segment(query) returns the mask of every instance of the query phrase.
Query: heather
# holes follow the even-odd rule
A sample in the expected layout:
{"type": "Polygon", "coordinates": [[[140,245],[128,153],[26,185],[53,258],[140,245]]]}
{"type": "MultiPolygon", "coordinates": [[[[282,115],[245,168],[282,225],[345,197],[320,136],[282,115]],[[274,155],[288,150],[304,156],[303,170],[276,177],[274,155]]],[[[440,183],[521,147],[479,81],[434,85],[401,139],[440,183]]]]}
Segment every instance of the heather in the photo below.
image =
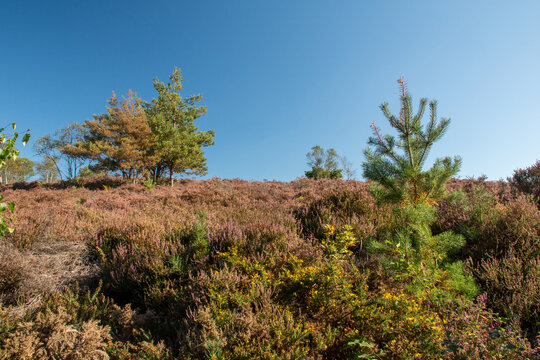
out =
{"type": "Polygon", "coordinates": [[[173,187],[161,185],[152,189],[113,178],[92,178],[75,181],[4,187],[3,197],[17,203],[10,226],[17,229],[2,240],[0,295],[0,349],[4,359],[341,359],[532,359],[538,354],[539,254],[540,215],[535,204],[506,184],[481,181],[449,181],[447,196],[431,209],[377,204],[367,182],[305,179],[288,183],[214,179],[180,181],[173,187]]]}

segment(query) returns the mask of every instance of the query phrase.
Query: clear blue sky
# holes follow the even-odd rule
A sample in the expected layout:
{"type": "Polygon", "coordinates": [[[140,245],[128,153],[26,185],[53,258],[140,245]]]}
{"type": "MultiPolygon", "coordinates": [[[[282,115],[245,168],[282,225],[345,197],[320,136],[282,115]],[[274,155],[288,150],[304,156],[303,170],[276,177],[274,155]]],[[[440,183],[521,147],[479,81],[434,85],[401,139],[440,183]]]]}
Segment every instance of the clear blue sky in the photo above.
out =
{"type": "MultiPolygon", "coordinates": [[[[432,156],[461,155],[464,161],[459,177],[486,175],[493,180],[510,176],[515,168],[532,165],[540,156],[540,1],[339,1],[291,0],[275,1],[250,0],[238,1],[41,1],[3,1],[0,13],[0,123],[16,122],[19,128],[32,128],[33,139],[73,122],[89,119],[93,113],[102,113],[113,90],[121,95],[131,88],[146,100],[154,97],[152,78],[156,76],[164,81],[177,65],[184,73],[184,94],[201,93],[209,113],[199,121],[200,129],[216,129],[215,147],[207,148],[209,175],[226,178],[293,180],[307,170],[305,155],[314,144],[337,149],[338,154],[347,156],[361,175],[362,154],[373,122],[388,130],[378,105],[387,100],[395,112],[399,110],[397,78],[403,75],[415,100],[422,97],[439,100],[439,115],[452,119],[448,133],[433,149],[432,156]]],[[[21,154],[33,157],[30,143],[21,154]]]]}

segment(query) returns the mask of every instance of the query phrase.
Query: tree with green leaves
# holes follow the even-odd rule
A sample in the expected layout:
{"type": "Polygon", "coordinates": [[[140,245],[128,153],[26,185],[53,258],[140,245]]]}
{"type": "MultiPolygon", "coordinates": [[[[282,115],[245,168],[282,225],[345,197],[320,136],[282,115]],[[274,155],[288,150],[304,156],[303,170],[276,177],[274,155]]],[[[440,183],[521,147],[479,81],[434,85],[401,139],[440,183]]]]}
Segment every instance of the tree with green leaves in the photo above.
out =
{"type": "Polygon", "coordinates": [[[196,105],[202,100],[202,95],[194,95],[184,98],[180,94],[183,78],[180,70],[175,68],[168,84],[161,82],[158,78],[154,78],[154,87],[158,93],[158,97],[149,102],[145,103],[151,129],[155,139],[151,152],[158,160],[150,169],[155,181],[163,176],[164,171],[168,171],[170,184],[173,185],[174,179],[174,174],[189,174],[202,175],[207,173],[206,159],[202,148],[214,144],[214,138],[215,134],[213,130],[205,131],[200,131],[194,123],[195,120],[203,116],[206,112],[206,107],[196,105]]]}
{"type": "Polygon", "coordinates": [[[312,169],[305,172],[305,177],[318,180],[326,178],[331,179],[335,179],[342,178],[342,169],[339,169],[338,165],[339,157],[335,149],[331,148],[325,151],[321,146],[317,145],[312,147],[311,152],[306,154],[308,167],[309,165],[312,169]]]}
{"type": "Polygon", "coordinates": [[[56,164],[49,156],[44,156],[42,160],[35,165],[35,169],[36,173],[40,176],[40,180],[45,183],[50,183],[56,181],[60,175],[56,164]]]}
{"type": "Polygon", "coordinates": [[[35,142],[34,149],[37,154],[43,156],[54,163],[60,178],[73,179],[78,175],[78,171],[85,163],[87,159],[79,153],[70,151],[75,144],[84,140],[86,133],[86,129],[81,123],[75,122],[57,130],[53,135],[49,134],[42,136],[35,142]]]}
{"type": "Polygon", "coordinates": [[[374,136],[369,138],[368,144],[374,148],[365,150],[366,161],[362,164],[364,177],[373,181],[373,190],[379,200],[394,202],[415,204],[422,203],[433,203],[444,194],[446,182],[459,171],[461,161],[460,157],[437,159],[429,170],[424,171],[423,168],[433,143],[440,139],[448,128],[450,120],[445,118],[437,119],[437,101],[429,101],[430,117],[425,129],[421,122],[428,100],[424,98],[420,99],[420,103],[417,112],[413,113],[412,97],[408,94],[404,80],[401,77],[398,81],[401,92],[401,108],[398,116],[393,115],[390,111],[387,103],[383,103],[380,108],[387,119],[391,127],[397,130],[399,138],[389,135],[382,135],[379,129],[372,123],[374,136]]]}
{"type": "Polygon", "coordinates": [[[34,162],[28,158],[20,157],[15,158],[8,159],[0,171],[3,184],[26,181],[30,177],[34,176],[34,162]]]}
{"type": "MultiPolygon", "coordinates": [[[[0,128],[0,142],[3,146],[0,146],[0,169],[5,166],[8,161],[16,158],[19,154],[19,150],[15,149],[16,142],[20,135],[20,133],[16,132],[5,134],[4,132],[5,128],[0,128]]],[[[0,215],[0,235],[3,235],[8,232],[13,232],[12,228],[8,227],[3,216],[0,215]]],[[[0,214],[8,210],[12,213],[15,206],[14,202],[6,203],[1,202],[0,205],[0,214]]],[[[30,139],[29,129],[22,133],[22,143],[24,147],[30,139]]],[[[12,122],[11,126],[14,131],[16,128],[16,124],[12,122]]],[[[0,195],[0,201],[3,201],[3,195],[0,195]]]]}
{"type": "Polygon", "coordinates": [[[103,176],[107,174],[106,172],[96,172],[92,170],[89,166],[84,166],[86,167],[81,168],[79,172],[79,177],[82,178],[89,178],[99,176],[103,176]]]}

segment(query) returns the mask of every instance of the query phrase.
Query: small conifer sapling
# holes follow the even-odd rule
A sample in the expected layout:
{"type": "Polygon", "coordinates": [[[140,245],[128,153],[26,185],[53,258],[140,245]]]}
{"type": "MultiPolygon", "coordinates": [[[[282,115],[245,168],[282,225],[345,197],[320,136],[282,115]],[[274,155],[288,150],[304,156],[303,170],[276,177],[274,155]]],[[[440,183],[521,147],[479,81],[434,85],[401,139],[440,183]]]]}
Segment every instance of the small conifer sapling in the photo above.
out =
{"type": "Polygon", "coordinates": [[[373,181],[373,191],[378,200],[387,202],[404,203],[415,205],[421,203],[432,204],[444,194],[444,187],[446,182],[459,171],[461,163],[460,157],[437,159],[429,170],[423,171],[423,167],[433,143],[440,139],[448,128],[450,120],[445,118],[437,119],[437,101],[429,101],[430,115],[429,121],[424,128],[421,122],[428,100],[424,98],[420,99],[420,103],[417,112],[413,113],[412,99],[407,91],[405,81],[401,77],[398,81],[401,92],[401,109],[398,117],[391,113],[388,107],[388,103],[383,103],[380,108],[392,127],[398,131],[397,139],[390,135],[382,135],[380,129],[372,124],[374,136],[370,137],[368,143],[373,149],[369,148],[365,150],[366,161],[362,164],[364,177],[373,181]]]}

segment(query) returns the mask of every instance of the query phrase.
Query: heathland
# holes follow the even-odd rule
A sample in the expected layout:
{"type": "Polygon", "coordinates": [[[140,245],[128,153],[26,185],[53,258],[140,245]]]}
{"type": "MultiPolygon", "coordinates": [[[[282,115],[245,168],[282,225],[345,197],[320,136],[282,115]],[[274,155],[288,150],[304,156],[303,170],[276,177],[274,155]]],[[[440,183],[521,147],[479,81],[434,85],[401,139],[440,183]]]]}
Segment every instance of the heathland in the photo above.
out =
{"type": "Polygon", "coordinates": [[[23,183],[3,187],[3,197],[16,203],[10,226],[16,230],[3,239],[0,250],[0,359],[464,359],[532,359],[538,356],[540,296],[540,213],[536,203],[507,182],[489,182],[482,180],[452,180],[446,184],[447,194],[439,201],[414,212],[386,203],[377,203],[365,182],[337,180],[300,180],[289,182],[251,182],[239,180],[180,180],[173,187],[162,185],[152,188],[108,177],[43,184],[23,183]]]}

